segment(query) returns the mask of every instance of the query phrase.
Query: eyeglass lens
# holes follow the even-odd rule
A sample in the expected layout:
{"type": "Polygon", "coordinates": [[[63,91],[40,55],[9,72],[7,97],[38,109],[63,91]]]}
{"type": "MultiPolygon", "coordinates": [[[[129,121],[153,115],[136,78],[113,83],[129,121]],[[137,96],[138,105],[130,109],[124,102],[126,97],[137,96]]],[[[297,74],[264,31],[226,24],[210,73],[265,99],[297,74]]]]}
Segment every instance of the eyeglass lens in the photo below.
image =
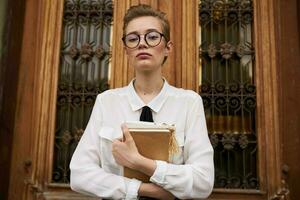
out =
{"type": "MultiPolygon", "coordinates": [[[[147,33],[144,36],[145,42],[151,47],[157,46],[161,41],[162,36],[163,35],[155,31],[152,31],[147,33]]],[[[125,36],[125,40],[124,41],[126,46],[130,48],[134,48],[138,46],[140,42],[141,38],[141,35],[135,34],[136,33],[132,33],[125,36]]]]}

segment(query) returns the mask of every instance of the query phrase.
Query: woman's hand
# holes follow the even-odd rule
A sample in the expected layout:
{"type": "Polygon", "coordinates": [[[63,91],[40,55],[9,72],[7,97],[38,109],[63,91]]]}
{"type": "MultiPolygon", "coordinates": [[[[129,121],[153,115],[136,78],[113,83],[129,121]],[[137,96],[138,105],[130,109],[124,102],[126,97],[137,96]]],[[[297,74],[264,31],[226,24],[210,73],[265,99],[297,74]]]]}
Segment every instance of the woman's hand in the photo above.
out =
{"type": "Polygon", "coordinates": [[[158,199],[167,200],[174,200],[175,198],[171,193],[159,186],[152,183],[142,183],[138,191],[138,195],[141,196],[150,197],[158,199]]]}
{"type": "Polygon", "coordinates": [[[152,176],[156,168],[156,163],[154,160],[147,158],[143,156],[139,153],[134,141],[127,128],[126,125],[122,125],[122,129],[125,141],[122,141],[122,139],[116,140],[113,141],[112,146],[112,153],[117,164],[136,170],[137,170],[149,176],[152,176]]]}
{"type": "Polygon", "coordinates": [[[126,125],[122,125],[122,129],[124,137],[124,141],[121,139],[114,140],[112,144],[112,153],[116,162],[120,165],[128,167],[132,169],[136,169],[138,160],[140,160],[141,155],[140,155],[133,139],[129,132],[129,131],[126,125]]]}

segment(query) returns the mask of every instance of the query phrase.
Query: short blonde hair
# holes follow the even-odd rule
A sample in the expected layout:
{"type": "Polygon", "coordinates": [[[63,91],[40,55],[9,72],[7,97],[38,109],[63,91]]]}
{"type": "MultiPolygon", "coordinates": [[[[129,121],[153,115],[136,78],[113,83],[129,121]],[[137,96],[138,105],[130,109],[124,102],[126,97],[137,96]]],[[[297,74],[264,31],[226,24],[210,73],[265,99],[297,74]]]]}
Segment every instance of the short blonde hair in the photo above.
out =
{"type": "Polygon", "coordinates": [[[136,18],[140,17],[149,16],[155,17],[159,19],[162,25],[162,35],[163,33],[166,41],[166,42],[170,41],[170,25],[165,13],[154,9],[151,6],[143,4],[138,4],[140,5],[133,6],[128,9],[123,19],[123,35],[127,34],[126,33],[126,29],[130,21],[131,21],[136,18]]]}

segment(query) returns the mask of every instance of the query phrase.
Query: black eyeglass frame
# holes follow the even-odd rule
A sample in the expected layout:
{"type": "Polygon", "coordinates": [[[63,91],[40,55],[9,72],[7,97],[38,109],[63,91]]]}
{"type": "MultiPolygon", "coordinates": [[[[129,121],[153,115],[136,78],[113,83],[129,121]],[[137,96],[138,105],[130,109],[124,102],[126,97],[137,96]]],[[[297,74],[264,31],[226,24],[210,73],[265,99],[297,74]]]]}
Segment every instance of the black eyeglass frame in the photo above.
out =
{"type": "Polygon", "coordinates": [[[153,47],[158,46],[161,42],[163,37],[165,37],[165,35],[164,34],[157,31],[152,31],[148,32],[146,34],[142,34],[130,33],[126,35],[125,34],[122,38],[122,40],[124,44],[127,48],[133,49],[139,46],[139,45],[141,41],[141,37],[142,35],[144,36],[144,40],[149,47],[153,47]],[[147,40],[147,38],[146,40],[148,34],[153,33],[153,32],[158,33],[160,36],[160,41],[155,45],[150,45],[147,40]],[[127,46],[126,42],[126,38],[129,34],[130,35],[133,34],[137,36],[138,36],[138,42],[136,46],[132,47],[127,46]]]}

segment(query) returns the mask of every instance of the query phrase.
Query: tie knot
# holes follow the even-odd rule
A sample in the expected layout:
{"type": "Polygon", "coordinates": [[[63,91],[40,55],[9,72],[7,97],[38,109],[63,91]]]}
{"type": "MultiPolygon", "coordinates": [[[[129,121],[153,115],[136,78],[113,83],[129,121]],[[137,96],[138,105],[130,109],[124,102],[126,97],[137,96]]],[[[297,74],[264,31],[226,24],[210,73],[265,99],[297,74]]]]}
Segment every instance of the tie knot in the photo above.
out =
{"type": "Polygon", "coordinates": [[[146,110],[152,111],[151,110],[151,108],[147,106],[145,106],[141,109],[146,110]]]}
{"type": "Polygon", "coordinates": [[[142,108],[142,112],[140,117],[140,121],[142,121],[153,122],[153,118],[151,108],[147,106],[145,106],[142,108]]]}

